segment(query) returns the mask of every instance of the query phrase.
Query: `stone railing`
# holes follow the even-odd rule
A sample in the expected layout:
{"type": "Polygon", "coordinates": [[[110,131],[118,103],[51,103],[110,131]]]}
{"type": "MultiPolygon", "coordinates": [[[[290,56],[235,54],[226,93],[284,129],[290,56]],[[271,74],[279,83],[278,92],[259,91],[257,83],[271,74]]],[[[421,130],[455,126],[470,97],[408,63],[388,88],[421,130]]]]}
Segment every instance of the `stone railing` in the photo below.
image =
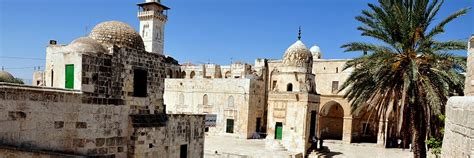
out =
{"type": "Polygon", "coordinates": [[[166,19],[167,17],[168,16],[160,12],[156,11],[141,11],[139,12],[138,13],[138,17],[151,17],[153,16],[166,19]]]}

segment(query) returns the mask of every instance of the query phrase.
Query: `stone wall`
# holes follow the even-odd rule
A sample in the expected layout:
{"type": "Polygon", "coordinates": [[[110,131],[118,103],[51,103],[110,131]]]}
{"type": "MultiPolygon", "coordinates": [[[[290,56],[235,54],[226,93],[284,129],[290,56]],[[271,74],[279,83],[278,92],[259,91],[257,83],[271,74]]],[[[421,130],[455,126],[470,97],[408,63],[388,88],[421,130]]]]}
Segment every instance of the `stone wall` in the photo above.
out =
{"type": "Polygon", "coordinates": [[[468,47],[468,52],[467,69],[466,80],[465,95],[467,96],[461,97],[451,97],[448,101],[446,108],[445,135],[444,136],[442,150],[442,157],[474,157],[474,89],[474,36],[471,36],[468,47]]]}
{"type": "Polygon", "coordinates": [[[265,127],[263,123],[264,118],[265,92],[263,81],[248,79],[216,79],[166,79],[165,82],[166,87],[164,96],[164,100],[166,105],[167,113],[172,114],[217,114],[216,127],[209,127],[209,134],[222,134],[240,137],[241,138],[250,138],[256,130],[256,122],[257,118],[261,118],[261,128],[265,127]],[[226,119],[234,119],[234,134],[226,133],[226,119]],[[203,100],[207,97],[207,102],[203,100]]]}
{"type": "Polygon", "coordinates": [[[451,97],[448,102],[446,109],[445,133],[444,136],[442,150],[442,156],[447,158],[450,157],[474,157],[474,97],[451,97]]]}
{"type": "Polygon", "coordinates": [[[465,86],[465,95],[467,95],[474,96],[474,36],[471,36],[468,47],[468,53],[467,66],[467,70],[465,86]]]}
{"type": "Polygon", "coordinates": [[[126,157],[127,149],[128,107],[124,106],[89,104],[81,104],[81,92],[49,88],[12,85],[0,83],[0,127],[10,127],[8,128],[0,128],[0,144],[24,148],[49,151],[58,151],[63,153],[67,153],[83,155],[115,155],[119,157],[126,157]]]}
{"type": "Polygon", "coordinates": [[[337,81],[338,82],[337,89],[339,89],[349,76],[350,75],[352,70],[350,69],[343,71],[343,69],[345,65],[348,60],[325,59],[324,60],[320,59],[313,61],[313,69],[312,71],[315,76],[316,88],[318,93],[324,95],[342,95],[345,93],[343,92],[337,93],[337,91],[333,92],[333,81],[337,81]]]}
{"type": "Polygon", "coordinates": [[[132,137],[133,137],[133,142],[131,148],[134,149],[134,153],[130,153],[137,157],[155,157],[159,154],[159,157],[180,157],[181,145],[187,145],[187,156],[195,158],[203,157],[204,153],[203,151],[204,145],[204,115],[186,115],[178,114],[176,115],[168,115],[168,120],[165,127],[138,127],[134,129],[132,137]]]}
{"type": "Polygon", "coordinates": [[[66,154],[57,153],[40,151],[30,150],[26,150],[19,148],[4,146],[0,146],[0,155],[1,157],[12,158],[86,158],[87,156],[76,155],[66,154]]]}

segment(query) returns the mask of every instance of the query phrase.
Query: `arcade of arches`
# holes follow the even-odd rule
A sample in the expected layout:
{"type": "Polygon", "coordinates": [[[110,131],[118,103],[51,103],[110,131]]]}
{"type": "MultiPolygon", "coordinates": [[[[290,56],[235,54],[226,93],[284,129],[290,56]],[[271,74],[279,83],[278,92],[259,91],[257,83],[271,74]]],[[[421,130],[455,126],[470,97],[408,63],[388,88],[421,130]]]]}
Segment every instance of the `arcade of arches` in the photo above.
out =
{"type": "Polygon", "coordinates": [[[341,140],[345,143],[376,143],[380,145],[384,145],[385,139],[383,131],[378,129],[384,129],[380,126],[382,125],[381,121],[374,121],[374,113],[366,110],[362,110],[358,113],[351,114],[351,110],[350,105],[347,101],[342,98],[331,96],[329,97],[321,96],[321,100],[319,117],[318,124],[318,136],[326,140],[341,140]]]}

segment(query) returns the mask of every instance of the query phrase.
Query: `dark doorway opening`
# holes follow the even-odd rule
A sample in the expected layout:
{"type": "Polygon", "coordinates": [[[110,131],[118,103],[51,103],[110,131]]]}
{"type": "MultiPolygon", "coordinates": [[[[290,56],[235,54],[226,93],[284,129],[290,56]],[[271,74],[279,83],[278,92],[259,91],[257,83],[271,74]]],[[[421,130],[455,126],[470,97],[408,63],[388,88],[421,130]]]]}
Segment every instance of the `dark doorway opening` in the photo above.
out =
{"type": "Polygon", "coordinates": [[[261,129],[261,118],[257,118],[256,121],[256,132],[261,132],[260,127],[261,129]]]}
{"type": "Polygon", "coordinates": [[[181,145],[180,148],[180,158],[187,158],[187,144],[183,144],[185,145],[181,145]]]}
{"type": "Polygon", "coordinates": [[[134,69],[134,80],[133,78],[134,91],[133,93],[135,97],[146,97],[147,95],[147,71],[142,69],[134,69]]]}
{"type": "Polygon", "coordinates": [[[232,119],[227,119],[226,124],[226,133],[234,133],[234,120],[232,119]]]}

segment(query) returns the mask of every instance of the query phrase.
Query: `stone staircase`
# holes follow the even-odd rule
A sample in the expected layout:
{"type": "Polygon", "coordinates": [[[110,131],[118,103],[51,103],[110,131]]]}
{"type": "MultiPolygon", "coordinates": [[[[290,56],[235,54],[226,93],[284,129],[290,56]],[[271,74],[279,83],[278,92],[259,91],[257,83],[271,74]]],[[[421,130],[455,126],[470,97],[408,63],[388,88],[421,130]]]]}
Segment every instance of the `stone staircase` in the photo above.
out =
{"type": "Polygon", "coordinates": [[[280,141],[276,140],[266,140],[265,144],[266,148],[271,150],[278,151],[287,151],[287,149],[282,145],[280,141]]]}
{"type": "Polygon", "coordinates": [[[317,158],[326,157],[326,154],[330,152],[329,148],[327,146],[323,146],[323,149],[317,150],[313,150],[308,156],[308,158],[317,158]]]}

